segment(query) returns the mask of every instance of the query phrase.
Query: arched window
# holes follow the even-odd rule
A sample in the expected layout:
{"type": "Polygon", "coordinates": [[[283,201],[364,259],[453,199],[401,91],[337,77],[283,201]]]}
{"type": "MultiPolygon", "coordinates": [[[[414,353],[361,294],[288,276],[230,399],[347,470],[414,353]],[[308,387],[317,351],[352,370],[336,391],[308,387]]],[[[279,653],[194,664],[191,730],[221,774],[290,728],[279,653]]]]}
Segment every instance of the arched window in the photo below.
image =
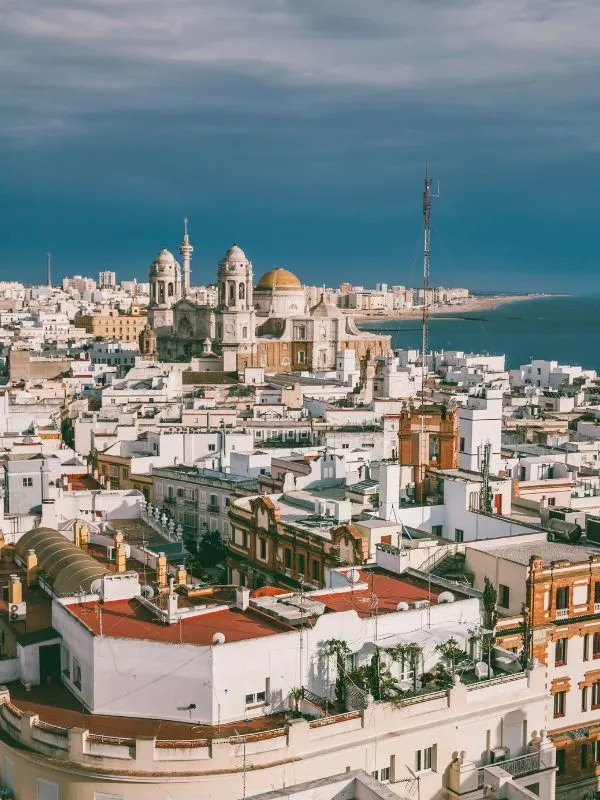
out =
{"type": "Polygon", "coordinates": [[[172,282],[171,281],[168,285],[168,296],[171,297],[173,296],[174,292],[174,286],[172,282]]]}
{"type": "Polygon", "coordinates": [[[162,302],[163,301],[165,297],[164,291],[165,287],[163,282],[159,283],[159,298],[162,302]]]}
{"type": "Polygon", "coordinates": [[[245,297],[245,286],[242,282],[239,285],[239,299],[244,301],[245,297]]]}
{"type": "Polygon", "coordinates": [[[231,282],[230,284],[229,282],[229,304],[231,305],[235,304],[235,283],[231,282]]]}

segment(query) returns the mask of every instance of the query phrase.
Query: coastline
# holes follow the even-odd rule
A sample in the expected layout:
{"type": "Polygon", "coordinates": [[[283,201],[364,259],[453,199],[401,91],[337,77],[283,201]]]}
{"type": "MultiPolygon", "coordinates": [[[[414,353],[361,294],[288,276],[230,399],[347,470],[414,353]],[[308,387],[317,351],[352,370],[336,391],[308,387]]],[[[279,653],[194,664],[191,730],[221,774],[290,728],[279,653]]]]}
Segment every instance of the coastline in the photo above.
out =
{"type": "MultiPolygon", "coordinates": [[[[474,296],[462,303],[458,304],[430,307],[429,316],[449,315],[460,315],[492,309],[505,304],[513,303],[544,298],[566,296],[568,295],[546,294],[539,294],[474,296]]],[[[421,308],[416,308],[383,313],[379,312],[357,312],[351,316],[358,323],[408,319],[421,319],[423,313],[421,308]]]]}

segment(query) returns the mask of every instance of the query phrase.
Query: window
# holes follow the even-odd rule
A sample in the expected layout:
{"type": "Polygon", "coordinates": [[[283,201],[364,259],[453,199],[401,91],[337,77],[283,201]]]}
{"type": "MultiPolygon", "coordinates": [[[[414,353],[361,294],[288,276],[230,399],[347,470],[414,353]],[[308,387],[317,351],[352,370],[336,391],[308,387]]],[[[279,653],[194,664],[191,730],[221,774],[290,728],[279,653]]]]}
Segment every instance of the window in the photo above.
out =
{"type": "Polygon", "coordinates": [[[439,458],[439,437],[435,436],[429,436],[429,461],[437,461],[439,458]]]}
{"type": "Polygon", "coordinates": [[[216,445],[214,444],[209,443],[208,446],[208,451],[211,452],[215,452],[216,450],[216,445]]]}
{"type": "Polygon", "coordinates": [[[581,711],[586,713],[587,709],[587,699],[588,691],[587,687],[583,687],[581,691],[581,711]]]}
{"type": "Polygon", "coordinates": [[[245,530],[242,533],[242,547],[246,549],[248,548],[248,534],[245,530]]]}
{"type": "Polygon", "coordinates": [[[510,605],[510,591],[508,587],[499,583],[499,590],[498,595],[499,597],[498,604],[500,607],[508,609],[510,605]]]}
{"type": "Polygon", "coordinates": [[[588,751],[587,744],[583,743],[581,747],[580,756],[581,769],[586,769],[588,765],[588,751]]]}
{"type": "Polygon", "coordinates": [[[74,656],[72,663],[73,669],[73,683],[77,688],[81,689],[81,667],[79,662],[74,656]]]}
{"type": "Polygon", "coordinates": [[[559,691],[554,694],[554,718],[561,717],[565,716],[566,702],[566,691],[559,691]]]}
{"type": "Polygon", "coordinates": [[[566,763],[566,753],[565,749],[556,749],[556,755],[557,775],[563,775],[565,771],[566,763]]]}
{"type": "Polygon", "coordinates": [[[555,666],[561,666],[567,664],[567,655],[568,639],[564,637],[557,640],[555,644],[555,666]]]}
{"type": "Polygon", "coordinates": [[[465,439],[464,437],[460,437],[459,449],[463,454],[465,451],[465,439]]]}
{"type": "Polygon", "coordinates": [[[379,780],[383,783],[389,782],[390,776],[390,769],[389,767],[385,767],[380,770],[380,773],[379,780]]]}
{"type": "Polygon", "coordinates": [[[415,763],[417,773],[431,770],[434,768],[433,759],[433,755],[434,747],[429,747],[417,751],[415,763]]]}
{"type": "Polygon", "coordinates": [[[263,538],[259,538],[259,556],[262,560],[266,560],[267,556],[267,543],[265,539],[263,538]]]}
{"type": "Polygon", "coordinates": [[[589,636],[590,635],[586,634],[583,637],[583,653],[582,660],[586,662],[589,658],[589,636]]]}
{"type": "Polygon", "coordinates": [[[596,708],[600,707],[600,681],[595,681],[592,685],[591,701],[592,705],[592,709],[596,709],[596,708]]]}
{"type": "Polygon", "coordinates": [[[595,582],[594,587],[594,603],[600,603],[600,582],[595,582]]]}
{"type": "Polygon", "coordinates": [[[433,525],[432,528],[432,534],[436,536],[442,536],[443,532],[443,526],[441,525],[433,525]]]}
{"type": "Polygon", "coordinates": [[[593,658],[597,658],[600,657],[600,633],[594,633],[593,635],[592,646],[593,658]]]}
{"type": "Polygon", "coordinates": [[[31,476],[27,478],[23,478],[23,487],[32,487],[33,484],[31,476]]]}
{"type": "Polygon", "coordinates": [[[291,569],[292,565],[292,553],[290,549],[286,548],[284,550],[284,567],[287,569],[291,569]]]}
{"type": "Polygon", "coordinates": [[[54,782],[48,781],[41,778],[37,778],[37,800],[58,800],[58,785],[54,782]]]}
{"type": "Polygon", "coordinates": [[[600,762],[600,739],[597,739],[592,742],[592,749],[593,759],[596,763],[600,762]]]}
{"type": "Polygon", "coordinates": [[[555,600],[556,598],[555,606],[557,610],[568,609],[569,605],[569,586],[564,586],[566,587],[561,587],[556,590],[555,600]]]}
{"type": "Polygon", "coordinates": [[[464,531],[461,529],[455,528],[455,542],[460,543],[464,542],[464,531]]]}
{"type": "Polygon", "coordinates": [[[303,364],[305,363],[305,351],[302,350],[298,352],[298,363],[303,364]]]}
{"type": "Polygon", "coordinates": [[[298,573],[303,576],[305,573],[305,556],[301,554],[299,554],[297,558],[297,561],[298,573]]]}
{"type": "Polygon", "coordinates": [[[320,581],[320,562],[316,560],[312,560],[312,576],[313,580],[318,581],[320,581]]]}
{"type": "Polygon", "coordinates": [[[264,703],[265,701],[266,695],[265,691],[261,691],[263,692],[257,692],[256,695],[256,702],[260,702],[264,703]]]}
{"type": "Polygon", "coordinates": [[[252,706],[258,704],[264,704],[266,701],[266,692],[264,691],[245,695],[245,706],[252,706]]]}

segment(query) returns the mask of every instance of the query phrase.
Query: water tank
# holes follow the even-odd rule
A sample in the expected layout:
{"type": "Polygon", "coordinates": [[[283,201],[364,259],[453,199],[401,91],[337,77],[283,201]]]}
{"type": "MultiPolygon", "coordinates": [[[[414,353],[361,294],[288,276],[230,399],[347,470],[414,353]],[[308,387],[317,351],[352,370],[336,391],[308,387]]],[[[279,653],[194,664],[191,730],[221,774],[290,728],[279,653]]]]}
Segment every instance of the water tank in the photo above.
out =
{"type": "Polygon", "coordinates": [[[222,644],[225,643],[225,635],[221,632],[217,632],[213,635],[212,639],[212,643],[216,645],[222,644]]]}
{"type": "Polygon", "coordinates": [[[581,526],[573,522],[568,522],[557,518],[549,520],[547,528],[550,534],[549,538],[574,543],[580,539],[582,532],[581,526]]]}

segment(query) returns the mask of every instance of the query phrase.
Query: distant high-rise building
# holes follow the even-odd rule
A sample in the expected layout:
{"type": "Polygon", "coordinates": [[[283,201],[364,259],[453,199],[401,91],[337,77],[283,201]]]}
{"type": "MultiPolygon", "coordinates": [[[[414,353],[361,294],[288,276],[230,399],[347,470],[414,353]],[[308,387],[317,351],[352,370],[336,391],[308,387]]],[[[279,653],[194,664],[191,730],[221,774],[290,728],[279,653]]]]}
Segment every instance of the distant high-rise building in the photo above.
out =
{"type": "Polygon", "coordinates": [[[99,274],[99,285],[101,289],[108,289],[115,288],[116,284],[116,273],[113,271],[101,271],[99,274]]]}

